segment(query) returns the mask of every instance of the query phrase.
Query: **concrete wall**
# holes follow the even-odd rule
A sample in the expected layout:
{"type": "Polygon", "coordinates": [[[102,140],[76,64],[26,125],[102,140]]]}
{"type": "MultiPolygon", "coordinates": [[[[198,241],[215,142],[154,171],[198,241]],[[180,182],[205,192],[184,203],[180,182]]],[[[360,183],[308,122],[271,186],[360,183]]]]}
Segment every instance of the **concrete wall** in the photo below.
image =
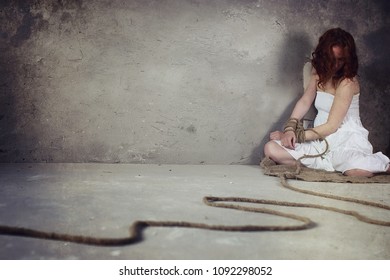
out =
{"type": "Polygon", "coordinates": [[[370,131],[370,137],[375,149],[390,154],[390,97],[390,71],[389,1],[348,0],[315,1],[291,0],[258,1],[242,0],[160,0],[126,1],[122,0],[24,1],[1,0],[0,20],[0,162],[107,162],[140,163],[219,164],[258,164],[270,130],[279,128],[291,111],[293,103],[302,93],[302,68],[321,34],[328,28],[339,26],[351,32],[355,37],[359,49],[362,90],[361,106],[363,122],[370,131]]]}

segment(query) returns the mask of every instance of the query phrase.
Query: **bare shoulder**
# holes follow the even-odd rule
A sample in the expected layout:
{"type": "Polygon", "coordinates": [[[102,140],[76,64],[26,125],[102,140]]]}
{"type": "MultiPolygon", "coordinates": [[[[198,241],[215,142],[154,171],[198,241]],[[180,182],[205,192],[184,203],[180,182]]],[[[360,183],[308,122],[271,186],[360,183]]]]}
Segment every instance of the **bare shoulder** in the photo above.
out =
{"type": "Polygon", "coordinates": [[[311,84],[316,86],[316,88],[319,80],[319,76],[316,72],[315,70],[312,70],[310,74],[310,79],[309,83],[311,83],[311,84]]]}
{"type": "Polygon", "coordinates": [[[306,103],[312,103],[314,100],[316,95],[318,79],[318,75],[316,75],[310,74],[310,79],[308,83],[305,87],[304,94],[303,92],[302,100],[305,100],[306,103]]]}
{"type": "Polygon", "coordinates": [[[319,78],[319,74],[318,76],[316,69],[313,67],[312,66],[311,73],[311,78],[317,80],[318,82],[319,78]]]}
{"type": "Polygon", "coordinates": [[[315,94],[317,87],[318,82],[319,80],[319,76],[315,73],[312,72],[310,75],[310,79],[307,87],[306,88],[305,92],[313,92],[311,93],[315,94]]]}
{"type": "Polygon", "coordinates": [[[346,78],[342,80],[337,88],[337,91],[348,92],[353,94],[354,95],[360,93],[360,87],[359,82],[357,77],[356,76],[352,78],[346,78]]]}

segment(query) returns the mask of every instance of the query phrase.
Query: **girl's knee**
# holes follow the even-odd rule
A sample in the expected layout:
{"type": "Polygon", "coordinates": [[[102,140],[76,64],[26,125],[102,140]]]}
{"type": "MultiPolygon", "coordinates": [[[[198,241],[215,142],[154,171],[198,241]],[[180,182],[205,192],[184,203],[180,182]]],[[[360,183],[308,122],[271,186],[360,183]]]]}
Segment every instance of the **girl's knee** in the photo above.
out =
{"type": "Polygon", "coordinates": [[[266,143],[264,147],[264,153],[266,157],[273,158],[273,157],[275,154],[277,150],[277,145],[274,141],[270,141],[266,143]]]}
{"type": "Polygon", "coordinates": [[[271,152],[270,142],[267,142],[264,147],[264,152],[265,156],[269,157],[269,156],[271,152]]]}
{"type": "Polygon", "coordinates": [[[296,163],[295,159],[277,143],[273,141],[270,141],[264,145],[264,152],[265,156],[269,158],[278,164],[282,164],[293,165],[296,163]]]}
{"type": "Polygon", "coordinates": [[[366,170],[358,169],[352,169],[344,172],[344,175],[348,176],[357,177],[371,177],[375,175],[371,172],[366,170]]]}

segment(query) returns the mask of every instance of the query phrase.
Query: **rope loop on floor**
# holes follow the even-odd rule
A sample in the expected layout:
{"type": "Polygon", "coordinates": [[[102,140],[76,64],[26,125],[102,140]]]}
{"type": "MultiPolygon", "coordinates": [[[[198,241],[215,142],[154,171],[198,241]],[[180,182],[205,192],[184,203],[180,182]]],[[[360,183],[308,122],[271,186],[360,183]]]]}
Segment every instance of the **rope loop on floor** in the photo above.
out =
{"type": "MultiPolygon", "coordinates": [[[[316,227],[316,223],[307,217],[263,207],[244,206],[245,203],[279,206],[308,208],[319,209],[338,213],[354,217],[362,222],[382,226],[390,227],[390,222],[371,218],[354,211],[316,204],[291,202],[287,201],[256,199],[252,198],[234,197],[205,196],[202,202],[208,206],[228,209],[272,215],[294,220],[299,223],[292,225],[214,225],[182,221],[162,221],[140,220],[135,221],[129,228],[129,236],[121,238],[109,238],[79,235],[42,231],[29,228],[4,225],[0,225],[0,235],[5,235],[52,240],[98,246],[120,246],[129,245],[141,242],[143,239],[143,231],[149,227],[176,227],[223,231],[246,232],[277,231],[290,231],[307,230],[316,227]]],[[[283,187],[292,191],[308,195],[321,197],[334,200],[338,200],[381,209],[390,210],[390,206],[385,204],[369,201],[301,189],[293,186],[288,182],[288,178],[293,178],[301,172],[301,159],[308,157],[315,157],[305,155],[297,160],[295,172],[291,172],[285,171],[279,174],[280,182],[283,187]]],[[[326,149],[323,153],[314,156],[322,156],[328,150],[328,144],[325,139],[326,149]]],[[[262,168],[267,168],[264,164],[262,168]]]]}

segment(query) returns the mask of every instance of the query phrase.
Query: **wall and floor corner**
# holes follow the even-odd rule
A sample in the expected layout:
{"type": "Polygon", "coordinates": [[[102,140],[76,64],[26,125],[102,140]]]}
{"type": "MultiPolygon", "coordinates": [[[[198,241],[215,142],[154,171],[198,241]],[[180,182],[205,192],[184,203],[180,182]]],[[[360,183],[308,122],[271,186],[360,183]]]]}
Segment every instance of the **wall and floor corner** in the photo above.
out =
{"type": "Polygon", "coordinates": [[[290,112],[292,105],[302,92],[302,67],[309,57],[319,35],[329,28],[339,26],[351,32],[355,37],[358,47],[361,66],[362,100],[361,104],[362,120],[371,133],[370,138],[375,149],[389,154],[390,124],[390,85],[386,75],[390,68],[389,7],[388,1],[278,1],[203,1],[199,0],[173,1],[111,1],[95,0],[23,1],[1,0],[0,5],[0,162],[84,162],[129,163],[224,164],[257,164],[262,156],[262,148],[271,129],[279,128],[290,112]]]}
{"type": "MultiPolygon", "coordinates": [[[[282,218],[210,208],[203,204],[202,199],[205,195],[267,199],[323,204],[342,209],[350,209],[377,219],[388,220],[388,211],[371,209],[364,206],[300,194],[282,188],[278,178],[264,175],[257,167],[270,131],[281,127],[302,92],[302,70],[310,55],[319,35],[329,28],[338,26],[351,32],[355,37],[360,57],[361,103],[362,121],[369,130],[374,149],[390,155],[390,97],[390,83],[387,77],[390,65],[390,2],[385,0],[314,1],[188,0],[80,0],[34,1],[0,0],[0,225],[26,227],[39,230],[100,237],[122,237],[128,235],[128,225],[137,220],[164,220],[196,222],[210,224],[277,224],[292,223],[282,218]]],[[[282,232],[224,232],[175,228],[162,229],[152,228],[145,231],[145,242],[125,247],[100,247],[4,235],[0,235],[0,259],[299,259],[390,259],[390,227],[362,223],[351,217],[327,211],[296,207],[285,211],[311,218],[318,225],[310,230],[282,232]]],[[[293,181],[304,189],[390,204],[387,184],[348,184],[293,181]]]]}

